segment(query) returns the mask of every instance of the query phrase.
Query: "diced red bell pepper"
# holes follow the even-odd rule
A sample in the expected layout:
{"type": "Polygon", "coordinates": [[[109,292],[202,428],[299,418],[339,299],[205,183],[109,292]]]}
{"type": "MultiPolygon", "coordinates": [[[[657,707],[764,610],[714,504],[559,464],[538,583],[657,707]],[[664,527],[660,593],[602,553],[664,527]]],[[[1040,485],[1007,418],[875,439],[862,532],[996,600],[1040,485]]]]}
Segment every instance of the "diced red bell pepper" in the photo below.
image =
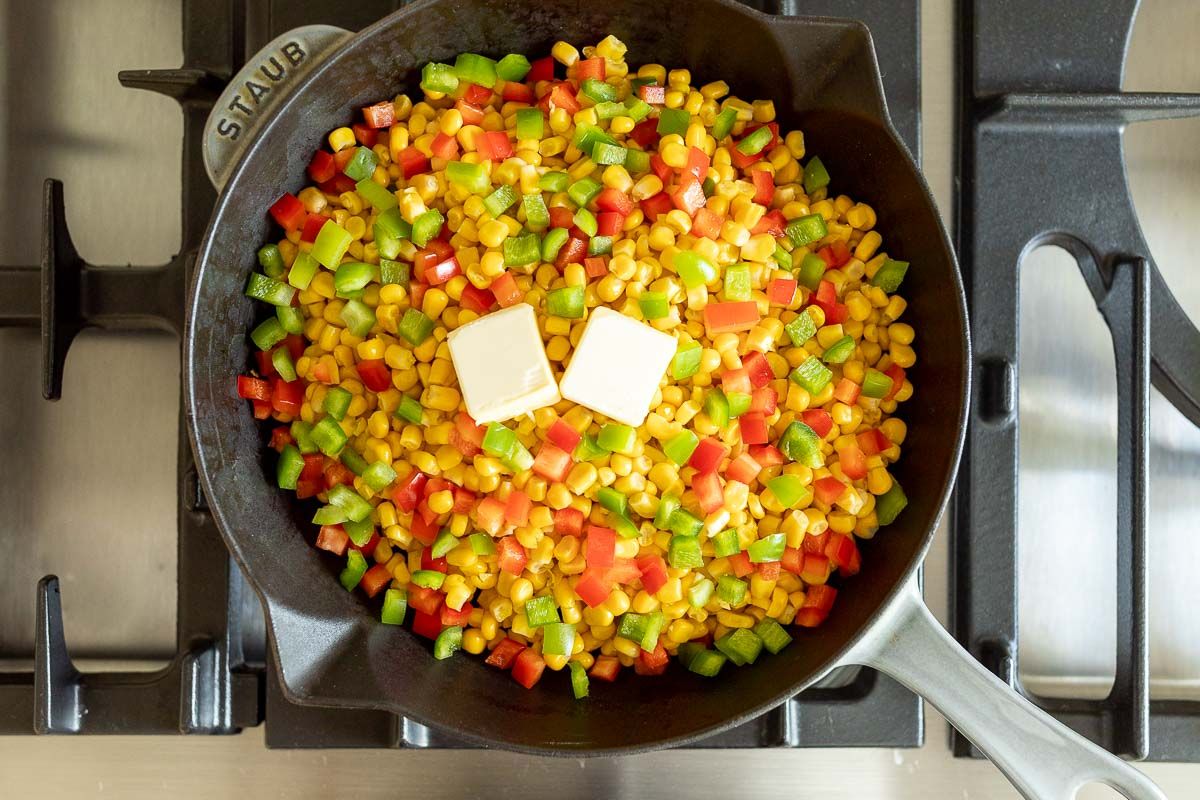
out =
{"type": "Polygon", "coordinates": [[[489,289],[481,289],[468,282],[463,288],[459,303],[461,307],[481,315],[486,313],[497,303],[493,294],[489,289]]]}
{"type": "Polygon", "coordinates": [[[383,359],[367,359],[357,362],[356,367],[359,376],[365,387],[374,392],[383,392],[392,387],[391,372],[383,359]]]}
{"type": "Polygon", "coordinates": [[[603,655],[599,655],[595,659],[591,668],[588,673],[590,677],[608,682],[615,682],[619,673],[621,666],[619,659],[615,656],[603,655]]]}
{"type": "Polygon", "coordinates": [[[378,131],[362,123],[353,123],[351,127],[356,139],[360,145],[370,148],[374,147],[378,140],[378,131]]]}
{"type": "Polygon", "coordinates": [[[801,544],[801,551],[805,554],[812,553],[819,554],[823,554],[831,534],[827,529],[823,533],[815,535],[811,534],[806,535],[801,544]]]}
{"type": "Polygon", "coordinates": [[[763,386],[754,390],[751,395],[751,400],[750,411],[761,413],[768,416],[774,413],[777,407],[778,399],[777,391],[769,386],[763,386]]]}
{"type": "Polygon", "coordinates": [[[658,144],[660,136],[657,131],[657,126],[658,120],[655,118],[649,118],[635,125],[628,137],[638,144],[643,150],[650,151],[656,148],[658,144]]]}
{"type": "Polygon", "coordinates": [[[807,589],[805,599],[796,616],[796,624],[805,627],[814,627],[821,624],[827,617],[834,603],[837,593],[836,589],[827,585],[814,585],[807,589]]]}
{"type": "Polygon", "coordinates": [[[740,578],[749,575],[755,571],[755,565],[749,560],[749,555],[747,551],[740,551],[737,553],[728,557],[731,568],[736,576],[740,578]]]}
{"type": "Polygon", "coordinates": [[[892,400],[903,385],[906,375],[906,371],[893,363],[887,370],[883,373],[892,379],[892,387],[888,394],[883,398],[886,400],[892,400]]]}
{"type": "Polygon", "coordinates": [[[689,175],[694,177],[696,181],[702,184],[706,177],[711,164],[711,158],[701,149],[692,145],[689,149],[686,163],[681,173],[681,181],[685,179],[689,175]]]}
{"type": "Polygon", "coordinates": [[[317,548],[333,553],[338,556],[345,555],[349,541],[349,536],[340,524],[321,526],[315,544],[317,548]]]}
{"type": "Polygon", "coordinates": [[[828,506],[832,506],[845,490],[846,486],[836,478],[831,476],[819,479],[813,482],[814,499],[819,503],[828,506]]]}
{"type": "Polygon", "coordinates": [[[545,441],[540,448],[532,467],[533,471],[550,481],[561,482],[565,480],[573,464],[571,453],[565,451],[549,441],[545,441]]]}
{"type": "Polygon", "coordinates": [[[550,228],[564,228],[569,229],[574,227],[574,214],[571,209],[564,206],[556,206],[549,209],[550,228]]]}
{"type": "Polygon", "coordinates": [[[870,429],[858,433],[856,438],[860,448],[866,456],[871,456],[876,455],[886,450],[892,446],[892,442],[887,437],[880,429],[870,429]]]}
{"type": "Polygon", "coordinates": [[[289,426],[278,426],[272,430],[269,447],[279,453],[288,445],[294,443],[289,426]]]}
{"type": "Polygon", "coordinates": [[[764,150],[752,155],[745,155],[735,146],[730,148],[730,157],[732,165],[739,169],[744,170],[751,165],[761,160],[766,152],[766,147],[764,150]]]}
{"type": "Polygon", "coordinates": [[[410,290],[411,299],[410,306],[414,308],[420,308],[422,304],[423,298],[425,293],[429,288],[428,284],[421,282],[414,281],[410,283],[410,290]]]}
{"type": "Polygon", "coordinates": [[[617,236],[623,229],[625,222],[625,216],[617,212],[600,212],[597,216],[597,235],[602,236],[617,236]]]}
{"type": "Polygon", "coordinates": [[[581,534],[584,517],[581,511],[572,507],[568,507],[554,512],[554,532],[562,536],[566,535],[577,536],[581,534]]]}
{"type": "Polygon", "coordinates": [[[446,627],[453,626],[466,626],[474,608],[469,602],[465,602],[460,610],[456,611],[444,603],[440,610],[440,621],[442,625],[446,627]]]}
{"type": "Polygon", "coordinates": [[[701,472],[692,478],[692,487],[702,511],[707,515],[719,510],[724,504],[723,492],[719,477],[716,472],[701,472]]]}
{"type": "Polygon", "coordinates": [[[818,251],[818,256],[825,260],[827,264],[831,268],[837,268],[847,263],[850,259],[852,254],[846,242],[839,239],[832,242],[818,251]]]}
{"type": "Polygon", "coordinates": [[[762,562],[755,565],[757,573],[763,580],[770,581],[778,580],[781,570],[781,562],[777,561],[762,562]]]}
{"type": "Polygon", "coordinates": [[[572,237],[560,249],[555,262],[556,267],[561,271],[565,268],[567,264],[576,263],[583,263],[587,255],[587,242],[583,239],[572,237]]]}
{"type": "Polygon", "coordinates": [[[322,183],[333,178],[336,173],[336,169],[333,154],[319,148],[314,154],[307,169],[308,174],[313,181],[317,183],[322,183]]]}
{"type": "Polygon", "coordinates": [[[824,584],[828,579],[831,569],[830,559],[823,554],[805,553],[803,560],[800,578],[806,583],[812,585],[824,584]]]}
{"type": "Polygon", "coordinates": [[[586,275],[590,278],[598,278],[606,276],[609,271],[609,265],[607,257],[603,256],[595,256],[585,258],[584,263],[586,275]]]}
{"type": "Polygon", "coordinates": [[[706,437],[700,441],[687,462],[700,473],[714,472],[730,450],[720,440],[713,437],[706,437]]]}
{"type": "Polygon", "coordinates": [[[864,479],[867,474],[866,455],[855,442],[838,450],[839,460],[842,470],[846,477],[855,480],[864,479]]]}
{"type": "Polygon", "coordinates": [[[505,505],[500,501],[491,497],[484,497],[475,508],[476,521],[481,530],[493,536],[497,536],[504,527],[505,505]]]}
{"type": "Polygon", "coordinates": [[[517,655],[513,664],[511,674],[516,681],[527,689],[531,689],[540,679],[545,668],[545,662],[541,655],[527,647],[517,655]]]}
{"type": "Polygon", "coordinates": [[[355,475],[339,461],[331,459],[325,462],[323,473],[323,478],[326,490],[338,485],[353,486],[355,475]]]}
{"type": "Polygon", "coordinates": [[[809,409],[801,412],[801,418],[802,422],[813,430],[817,435],[823,439],[829,432],[832,428],[833,423],[831,415],[823,409],[809,409]]]}
{"type": "Polygon", "coordinates": [[[459,144],[456,137],[449,136],[443,132],[439,132],[434,138],[430,146],[433,157],[450,160],[456,157],[459,151],[459,144]]]}
{"type": "Polygon", "coordinates": [[[600,212],[614,212],[626,217],[632,212],[634,204],[628,195],[618,189],[610,187],[601,191],[595,199],[596,207],[600,212]]]}
{"type": "Polygon", "coordinates": [[[665,562],[661,556],[657,555],[642,556],[636,560],[637,566],[641,574],[643,588],[650,594],[656,593],[669,580],[665,562]]]}
{"type": "Polygon", "coordinates": [[[505,518],[509,525],[522,526],[527,525],[532,506],[532,501],[526,493],[518,489],[513,489],[510,493],[505,505],[505,518]]]}
{"type": "Polygon", "coordinates": [[[373,598],[385,587],[391,582],[392,576],[385,565],[381,564],[376,564],[367,571],[363,576],[359,585],[369,597],[373,598]]]}
{"type": "Polygon", "coordinates": [[[726,395],[737,393],[746,394],[750,394],[753,390],[753,385],[748,370],[744,367],[726,370],[721,376],[722,390],[726,395]]]}
{"type": "Polygon", "coordinates": [[[263,378],[269,378],[277,373],[272,362],[272,357],[273,351],[256,351],[254,353],[256,364],[256,370],[259,376],[263,378]]]}
{"type": "Polygon", "coordinates": [[[527,553],[524,547],[516,540],[515,536],[507,536],[497,540],[498,565],[500,569],[513,575],[520,575],[524,569],[528,559],[527,553]]]}
{"type": "Polygon", "coordinates": [[[454,497],[454,504],[452,507],[452,513],[465,514],[469,513],[475,504],[477,497],[476,493],[461,486],[454,485],[453,489],[454,497]]]}
{"type": "MultiPolygon", "coordinates": [[[[464,124],[471,125],[477,125],[482,122],[484,115],[484,111],[480,106],[460,98],[455,104],[455,107],[459,112],[463,119],[464,124]]],[[[477,139],[476,142],[477,150],[482,139],[477,139]]]]}
{"type": "Polygon", "coordinates": [[[426,475],[418,470],[413,470],[396,486],[391,495],[393,503],[403,512],[410,513],[414,511],[422,496],[422,491],[428,479],[426,475]]]}
{"type": "Polygon", "coordinates": [[[281,413],[296,416],[300,414],[304,398],[304,382],[298,379],[294,381],[288,382],[277,376],[272,379],[271,398],[271,405],[274,410],[281,413]]]}
{"type": "Polygon", "coordinates": [[[826,546],[825,555],[839,571],[847,570],[847,574],[856,574],[861,563],[858,557],[858,549],[853,537],[842,534],[832,534],[826,546]]]}
{"type": "Polygon", "coordinates": [[[484,427],[476,425],[473,419],[464,412],[459,412],[455,419],[455,426],[450,435],[450,443],[467,458],[472,458],[482,452],[482,442],[486,431],[484,427]]]}
{"type": "Polygon", "coordinates": [[[502,161],[512,156],[513,152],[512,143],[506,131],[485,131],[482,137],[477,136],[476,145],[482,157],[495,161],[502,161]],[[481,137],[484,146],[480,146],[481,137]]]}
{"type": "Polygon", "coordinates": [[[526,76],[526,80],[531,83],[535,82],[553,80],[555,67],[553,58],[548,56],[543,58],[532,61],[530,70],[526,76]]]}
{"type": "Polygon", "coordinates": [[[720,237],[721,227],[725,221],[724,217],[713,212],[706,207],[698,209],[692,223],[691,232],[693,236],[715,240],[720,237]]]}
{"type": "Polygon", "coordinates": [[[468,102],[481,106],[488,103],[492,96],[492,90],[486,87],[472,83],[465,83],[462,88],[463,91],[462,98],[468,102]]]}
{"type": "Polygon", "coordinates": [[[674,169],[670,167],[657,153],[650,156],[650,166],[651,170],[662,182],[665,187],[669,184],[674,173],[674,169]]]}
{"type": "Polygon", "coordinates": [[[320,214],[310,214],[304,222],[301,231],[301,239],[302,241],[311,243],[315,241],[321,229],[330,218],[320,214]]]}
{"type": "Polygon", "coordinates": [[[513,102],[531,105],[535,102],[535,94],[533,88],[527,84],[523,83],[510,81],[505,83],[501,92],[504,102],[513,102]]]}
{"type": "Polygon", "coordinates": [[[269,211],[271,215],[280,226],[289,231],[299,228],[303,224],[307,214],[302,203],[292,193],[284,193],[275,203],[271,205],[269,211]]]}
{"type": "Polygon", "coordinates": [[[581,110],[581,105],[576,96],[573,86],[566,82],[558,82],[553,85],[540,101],[547,113],[556,108],[562,108],[572,115],[581,110]]]}
{"type": "Polygon", "coordinates": [[[502,669],[509,669],[518,655],[526,649],[525,645],[511,638],[507,637],[500,641],[485,660],[485,664],[502,669]]]}
{"type": "MultiPolygon", "coordinates": [[[[339,195],[345,192],[355,190],[356,185],[355,181],[339,171],[333,178],[328,181],[318,184],[318,188],[324,193],[328,194],[339,195]]],[[[341,152],[353,152],[353,149],[341,152]]]]}
{"type": "Polygon", "coordinates": [[[632,558],[615,557],[613,566],[607,570],[605,574],[608,580],[621,584],[629,584],[641,577],[641,571],[636,560],[632,558]]]}
{"type": "Polygon", "coordinates": [[[447,282],[452,278],[463,273],[456,256],[451,255],[450,257],[430,267],[427,267],[424,273],[426,281],[429,285],[438,286],[447,282]]]}
{"type": "Polygon", "coordinates": [[[706,328],[710,335],[726,332],[738,332],[752,329],[761,319],[756,301],[733,301],[731,302],[708,303],[703,310],[703,317],[706,328]]]}
{"type": "Polygon", "coordinates": [[[431,521],[427,521],[420,512],[422,507],[429,508],[423,501],[417,505],[417,511],[413,513],[410,529],[413,538],[427,547],[432,545],[440,531],[440,527],[437,522],[436,517],[431,521]]]}
{"type": "Polygon", "coordinates": [[[256,378],[251,376],[239,375],[237,379],[237,393],[240,398],[253,400],[268,401],[271,399],[271,387],[268,381],[260,378],[256,378]]]}
{"type": "Polygon", "coordinates": [[[323,474],[325,457],[319,453],[303,454],[304,465],[299,477],[300,481],[323,480],[323,474]]]}
{"type": "Polygon", "coordinates": [[[669,662],[669,655],[660,641],[652,652],[641,650],[634,665],[636,673],[643,676],[660,675],[665,672],[669,662]]]}
{"type": "Polygon", "coordinates": [[[606,579],[603,569],[589,568],[581,575],[574,588],[576,595],[590,608],[594,608],[603,604],[611,594],[611,582],[606,579]]]}
{"type": "Polygon", "coordinates": [[[755,389],[764,387],[776,377],[766,357],[762,352],[751,350],[742,359],[743,368],[747,371],[751,385],[755,389]]]}
{"type": "Polygon", "coordinates": [[[785,307],[791,304],[797,291],[798,281],[793,278],[774,278],[768,284],[768,289],[767,294],[769,303],[773,305],[785,307]]]}
{"type": "Polygon", "coordinates": [[[296,498],[302,500],[314,497],[325,489],[321,481],[317,481],[301,479],[297,481],[296,498]]]}
{"type": "Polygon", "coordinates": [[[756,478],[762,467],[748,452],[744,452],[730,462],[725,471],[726,478],[750,485],[756,478]]]}
{"type": "Polygon", "coordinates": [[[589,78],[604,81],[606,76],[606,63],[604,57],[595,57],[588,59],[582,59],[576,62],[575,69],[575,78],[580,83],[589,78]]]}
{"type": "Polygon", "coordinates": [[[785,546],[784,552],[779,563],[783,569],[798,576],[802,572],[803,557],[804,553],[801,549],[785,546]]]}
{"type": "Polygon", "coordinates": [[[431,588],[410,584],[407,590],[407,602],[415,611],[429,615],[437,615],[444,599],[444,593],[431,588]]]}
{"type": "Polygon", "coordinates": [[[769,206],[773,199],[775,187],[773,175],[766,170],[754,170],[750,173],[755,189],[754,202],[764,206],[769,206]]]}
{"type": "Polygon", "coordinates": [[[523,294],[516,283],[515,279],[511,273],[506,271],[494,279],[489,287],[498,305],[503,308],[508,308],[520,302],[523,297],[523,294]]]}
{"type": "Polygon", "coordinates": [[[757,235],[763,233],[769,233],[773,236],[778,237],[783,235],[786,229],[787,221],[780,210],[774,209],[767,212],[751,230],[752,234],[757,235]]]}
{"type": "Polygon", "coordinates": [[[638,91],[638,95],[640,99],[647,103],[655,105],[664,105],[666,86],[650,84],[644,84],[639,87],[638,91]]]}
{"type": "Polygon", "coordinates": [[[671,196],[675,207],[684,211],[690,217],[694,217],[699,209],[705,206],[706,198],[700,182],[688,176],[685,182],[681,184],[671,196]]]}
{"type": "Polygon", "coordinates": [[[381,537],[373,531],[370,537],[363,545],[358,545],[351,541],[349,547],[362,553],[366,556],[373,556],[375,550],[379,543],[381,537]]]}
{"type": "Polygon", "coordinates": [[[440,619],[440,613],[430,614],[416,610],[413,617],[413,625],[412,629],[415,634],[434,641],[442,631],[442,625],[440,619]]]}
{"type": "Polygon", "coordinates": [[[283,346],[286,347],[293,361],[298,360],[303,354],[306,347],[302,336],[297,334],[290,334],[283,340],[283,346]]]}
{"type": "Polygon", "coordinates": [[[738,417],[740,433],[743,443],[747,445],[760,444],[766,444],[769,440],[769,431],[764,415],[757,412],[747,412],[738,417]]]}
{"type": "Polygon", "coordinates": [[[675,207],[671,198],[666,192],[661,192],[640,202],[640,206],[646,219],[652,222],[662,215],[667,213],[675,207]]]}
{"type": "Polygon", "coordinates": [[[375,129],[379,129],[390,127],[395,121],[395,111],[393,102],[389,101],[384,101],[362,109],[364,120],[369,127],[375,129]]]}
{"type": "Polygon", "coordinates": [[[616,536],[614,530],[603,526],[589,525],[584,545],[585,553],[585,561],[588,567],[607,569],[613,565],[615,554],[615,542],[616,536]]]}
{"type": "Polygon", "coordinates": [[[418,174],[425,173],[430,171],[430,162],[428,157],[415,147],[411,146],[401,151],[398,159],[403,175],[406,179],[410,178],[418,174]]]}
{"type": "Polygon", "coordinates": [[[841,402],[851,406],[856,403],[861,391],[861,386],[848,378],[841,378],[836,385],[833,393],[835,398],[841,402]]]}
{"type": "Polygon", "coordinates": [[[566,452],[573,452],[581,440],[581,436],[577,430],[560,418],[550,428],[547,433],[547,439],[566,452]]]}

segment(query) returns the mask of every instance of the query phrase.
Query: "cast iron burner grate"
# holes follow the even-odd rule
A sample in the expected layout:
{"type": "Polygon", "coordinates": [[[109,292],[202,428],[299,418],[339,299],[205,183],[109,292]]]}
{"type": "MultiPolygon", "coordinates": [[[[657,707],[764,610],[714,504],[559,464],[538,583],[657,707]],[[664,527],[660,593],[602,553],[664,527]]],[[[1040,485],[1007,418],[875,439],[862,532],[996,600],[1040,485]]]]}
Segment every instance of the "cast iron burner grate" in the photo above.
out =
{"type": "MultiPolygon", "coordinates": [[[[1146,608],[1146,527],[1149,424],[1148,405],[1150,382],[1193,423],[1200,422],[1200,336],[1158,273],[1137,221],[1124,170],[1122,131],[1129,122],[1200,116],[1200,95],[1121,93],[1120,86],[1137,0],[993,3],[986,0],[959,0],[960,79],[958,240],[972,322],[977,381],[963,462],[957,486],[952,558],[955,631],[958,638],[982,663],[1018,690],[1017,640],[1017,374],[1019,295],[1018,268],[1024,255],[1041,244],[1059,245],[1074,257],[1112,335],[1117,375],[1117,642],[1115,682],[1108,697],[1099,701],[1032,698],[1057,718],[1114,753],[1137,759],[1200,761],[1200,702],[1150,700],[1146,608]]],[[[955,734],[955,754],[980,756],[962,736],[955,734]]]]}
{"type": "MultiPolygon", "coordinates": [[[[272,667],[253,655],[263,651],[261,615],[243,613],[257,604],[222,543],[200,489],[181,411],[178,456],[178,570],[177,653],[167,667],[155,673],[111,672],[81,674],[73,665],[64,635],[58,580],[51,575],[39,582],[33,673],[0,673],[0,733],[158,734],[229,733],[266,722],[266,742],[274,747],[470,747],[465,743],[384,712],[301,707],[285,701],[272,667]]],[[[203,126],[216,95],[249,55],[276,36],[300,25],[327,23],[357,30],[392,11],[402,2],[369,0],[333,8],[315,0],[185,0],[183,7],[183,68],[121,72],[123,86],[154,91],[178,100],[184,113],[181,252],[168,264],[149,268],[92,266],[77,254],[65,222],[63,184],[52,179],[45,186],[41,267],[0,267],[0,325],[38,327],[42,330],[43,396],[52,400],[60,397],[65,357],[74,336],[86,326],[112,330],[164,329],[182,334],[185,299],[198,246],[216,198],[199,155],[203,126]]],[[[897,683],[868,669],[845,671],[748,724],[695,745],[706,748],[848,746],[916,747],[924,740],[921,702],[897,683]]],[[[919,153],[919,0],[759,0],[748,4],[770,13],[841,16],[863,20],[873,31],[893,120],[911,151],[919,153]]]]}

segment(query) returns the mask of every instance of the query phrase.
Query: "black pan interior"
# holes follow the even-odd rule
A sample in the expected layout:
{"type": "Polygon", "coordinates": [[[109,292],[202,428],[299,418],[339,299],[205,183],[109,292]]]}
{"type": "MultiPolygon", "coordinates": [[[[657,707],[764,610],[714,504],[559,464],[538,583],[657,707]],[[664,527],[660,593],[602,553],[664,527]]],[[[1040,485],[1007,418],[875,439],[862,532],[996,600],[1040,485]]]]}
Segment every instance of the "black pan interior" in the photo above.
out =
{"type": "Polygon", "coordinates": [[[927,188],[886,121],[868,33],[858,24],[833,20],[773,19],[723,0],[682,3],[481,0],[418,2],[369,29],[308,77],[254,144],[222,196],[200,256],[187,341],[187,391],[196,452],[208,497],[226,540],[266,604],[286,690],[300,702],[386,709],[499,746],[546,752],[616,752],[676,744],[757,714],[819,678],[917,565],[943,507],[959,454],[968,376],[964,305],[958,272],[927,188]],[[696,84],[723,77],[741,98],[773,98],[783,127],[804,129],[810,154],[819,154],[832,174],[834,188],[875,206],[888,253],[912,262],[903,290],[910,303],[907,319],[917,327],[919,363],[910,373],[918,392],[902,413],[911,428],[904,458],[895,471],[911,502],[898,521],[865,546],[863,571],[844,590],[828,623],[813,631],[797,631],[794,646],[747,669],[726,669],[716,681],[700,678],[673,666],[665,676],[598,685],[585,703],[572,700],[565,676],[549,674],[534,691],[524,691],[508,676],[467,655],[436,663],[425,640],[375,622],[375,610],[343,591],[331,575],[336,566],[311,547],[310,508],[297,509],[273,484],[273,461],[263,455],[264,432],[234,393],[234,376],[246,369],[249,357],[247,334],[257,310],[241,293],[259,245],[270,232],[266,209],[282,190],[302,187],[307,160],[329,130],[350,121],[359,107],[417,85],[419,67],[427,61],[451,59],[459,52],[544,54],[558,38],[581,44],[597,41],[612,32],[629,45],[629,62],[690,67],[696,84]]]}

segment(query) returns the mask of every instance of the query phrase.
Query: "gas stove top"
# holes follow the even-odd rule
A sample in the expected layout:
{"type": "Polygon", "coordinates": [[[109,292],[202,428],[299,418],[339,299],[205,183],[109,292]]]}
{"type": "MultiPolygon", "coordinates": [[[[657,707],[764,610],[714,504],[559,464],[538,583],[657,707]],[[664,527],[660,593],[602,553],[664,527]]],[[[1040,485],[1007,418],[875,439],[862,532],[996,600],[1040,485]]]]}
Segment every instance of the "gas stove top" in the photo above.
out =
{"type": "MultiPolygon", "coordinates": [[[[13,473],[0,478],[1,536],[12,542],[7,579],[0,587],[0,733],[232,733],[261,724],[269,746],[455,748],[467,745],[390,714],[299,707],[285,701],[272,671],[259,604],[224,549],[199,486],[178,409],[178,340],[191,261],[215,199],[199,156],[200,134],[213,99],[249,54],[282,32],[313,22],[359,29],[402,4],[379,0],[334,7],[318,2],[184,0],[181,33],[166,17],[141,20],[154,32],[126,50],[79,58],[90,69],[120,70],[124,87],[94,112],[107,137],[94,137],[67,113],[40,120],[54,135],[14,128],[5,184],[24,193],[27,202],[5,221],[3,261],[34,264],[40,228],[42,265],[0,267],[0,329],[0,366],[25,385],[5,400],[0,432],[38,481],[13,473]],[[71,167],[46,173],[44,164],[68,148],[71,167]],[[63,401],[44,410],[30,387],[40,375],[40,393],[63,401]],[[91,235],[75,249],[67,218],[91,235]],[[48,174],[67,178],[45,184],[37,217],[36,186],[48,174]],[[165,265],[146,268],[92,266],[127,261],[165,265]],[[182,62],[181,69],[127,69],[182,62]]],[[[1122,50],[1135,2],[1010,3],[1000,17],[987,2],[961,2],[960,238],[980,374],[954,528],[953,631],[987,666],[1116,753],[1159,759],[1200,760],[1200,721],[1185,668],[1150,658],[1146,535],[1161,519],[1178,526],[1190,505],[1177,501],[1160,514],[1145,477],[1197,474],[1192,426],[1184,420],[1174,463],[1147,421],[1168,405],[1153,399],[1150,380],[1195,419],[1195,329],[1181,312],[1160,332],[1168,295],[1138,230],[1121,171],[1121,126],[1126,119],[1193,115],[1193,97],[1121,97],[1122,50]],[[1067,663],[1083,680],[1047,677],[1065,662],[1054,646],[1066,637],[1040,614],[1057,559],[1084,559],[1104,547],[1107,560],[1079,598],[1066,591],[1056,610],[1100,600],[1096,612],[1113,635],[1100,638],[1114,657],[1067,663]],[[1097,301],[1113,331],[1118,376],[1086,385],[1085,404],[1070,405],[1081,381],[1112,369],[1097,301]],[[1038,38],[1086,15],[1098,38],[1076,43],[1038,38]],[[1077,170],[1053,153],[1065,130],[1085,144],[1088,161],[1077,170]],[[1087,332],[1078,348],[1044,321],[1055,316],[1087,332]],[[1098,194],[1107,202],[1105,216],[1053,218],[1050,212],[1092,208],[1098,194]],[[1080,527],[1076,545],[1046,535],[1049,526],[1080,527]],[[1057,437],[1061,416],[1095,414],[1057,437]],[[1038,244],[1058,244],[1077,258],[1033,252],[1038,244]],[[1063,277],[1080,256],[1086,283],[1063,277]]],[[[921,703],[896,683],[867,669],[841,672],[763,717],[697,747],[916,747],[925,736],[921,703]]],[[[893,121],[911,150],[921,152],[919,0],[761,0],[750,4],[771,13],[832,15],[863,20],[873,32],[893,121]]],[[[27,69],[52,67],[35,41],[13,41],[11,54],[27,69]]],[[[9,108],[38,102],[33,83],[0,89],[9,108]]],[[[1175,290],[1192,289],[1185,272],[1162,270],[1175,290]]],[[[23,15],[51,13],[30,4],[23,15]]]]}

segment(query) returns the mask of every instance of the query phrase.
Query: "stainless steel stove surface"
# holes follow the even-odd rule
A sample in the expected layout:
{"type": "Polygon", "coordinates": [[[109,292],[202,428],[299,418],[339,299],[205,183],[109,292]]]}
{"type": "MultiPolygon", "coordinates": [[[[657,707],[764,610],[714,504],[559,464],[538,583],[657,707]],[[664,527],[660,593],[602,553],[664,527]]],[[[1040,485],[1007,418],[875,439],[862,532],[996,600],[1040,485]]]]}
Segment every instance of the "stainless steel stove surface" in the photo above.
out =
{"type": "MultiPolygon", "coordinates": [[[[0,327],[0,553],[0,689],[33,667],[36,581],[47,573],[61,577],[66,642],[82,671],[158,670],[176,655],[178,339],[170,334],[84,332],[71,348],[60,402],[41,399],[38,331],[0,327]]],[[[930,733],[921,749],[775,749],[671,752],[623,759],[581,762],[531,758],[499,752],[268,751],[271,723],[224,737],[7,737],[0,739],[0,796],[81,796],[114,791],[124,797],[175,795],[370,796],[406,790],[424,797],[670,797],[734,793],[752,797],[803,794],[836,798],[1011,798],[1015,793],[989,764],[951,757],[940,716],[929,710],[930,733]]],[[[41,180],[64,178],[67,221],[82,257],[95,264],[161,264],[175,256],[181,239],[180,144],[185,129],[175,100],[119,86],[119,69],[178,66],[183,60],[181,4],[151,0],[1,1],[0,171],[3,175],[0,264],[37,264],[41,180]]],[[[1021,680],[1045,696],[1099,696],[1112,684],[1115,635],[1114,573],[1115,407],[1111,344],[1073,263],[1060,252],[1041,249],[1023,264],[1020,379],[1019,590],[1021,680]]],[[[1200,434],[1157,397],[1151,407],[1150,605],[1151,691],[1155,698],[1192,697],[1200,683],[1200,631],[1192,601],[1200,554],[1189,522],[1197,517],[1200,434]]],[[[1200,287],[1189,264],[1200,240],[1197,227],[1200,121],[1135,125],[1126,136],[1127,166],[1140,220],[1160,270],[1193,320],[1200,317],[1200,287]]],[[[909,111],[923,111],[923,163],[944,213],[952,209],[953,1],[920,2],[922,103],[909,111]]],[[[1185,0],[1157,0],[1139,11],[1126,89],[1197,91],[1200,65],[1192,43],[1200,33],[1200,7],[1185,0]]],[[[217,5],[251,8],[243,34],[253,41],[305,4],[248,1],[217,5]]],[[[1194,797],[1200,766],[1150,764],[1145,769],[1173,797],[1194,797]]],[[[948,594],[945,529],[926,565],[926,593],[941,614],[948,594]]],[[[248,597],[242,616],[251,661],[261,660],[261,638],[248,597]]],[[[396,730],[365,731],[353,722],[334,736],[395,739],[396,730]]],[[[346,24],[344,14],[369,15],[364,2],[348,10],[327,6],[324,21],[346,24]]],[[[847,16],[872,2],[846,0],[847,16]]],[[[911,716],[902,702],[902,728],[911,733],[911,716]]],[[[784,7],[803,14],[807,3],[796,0],[784,7]]],[[[0,296],[0,321],[13,299],[0,296]]],[[[1110,795],[1085,790],[1087,800],[1110,795]]]]}

